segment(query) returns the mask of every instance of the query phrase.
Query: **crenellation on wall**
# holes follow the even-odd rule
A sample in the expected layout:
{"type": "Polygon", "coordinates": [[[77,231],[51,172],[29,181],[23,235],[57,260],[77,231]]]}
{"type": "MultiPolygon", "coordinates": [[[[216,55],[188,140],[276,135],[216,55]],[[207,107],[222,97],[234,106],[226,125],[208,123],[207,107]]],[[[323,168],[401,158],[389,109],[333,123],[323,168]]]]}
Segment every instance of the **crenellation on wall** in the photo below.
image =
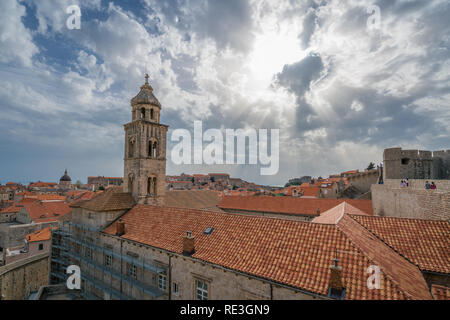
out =
{"type": "Polygon", "coordinates": [[[389,148],[384,150],[383,157],[384,166],[383,171],[384,179],[437,179],[450,179],[450,151],[448,150],[439,151],[415,150],[404,150],[401,148],[389,148]]]}

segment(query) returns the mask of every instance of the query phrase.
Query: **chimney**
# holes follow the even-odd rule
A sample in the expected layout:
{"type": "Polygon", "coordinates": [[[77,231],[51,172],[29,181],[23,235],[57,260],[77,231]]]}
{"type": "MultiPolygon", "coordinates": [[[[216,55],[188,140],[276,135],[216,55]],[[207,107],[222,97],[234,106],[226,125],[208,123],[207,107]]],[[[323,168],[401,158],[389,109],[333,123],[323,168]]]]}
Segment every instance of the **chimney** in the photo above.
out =
{"type": "Polygon", "coordinates": [[[116,224],[116,236],[121,236],[125,234],[125,224],[122,219],[121,217],[116,224]]]}
{"type": "Polygon", "coordinates": [[[187,230],[186,235],[183,239],[183,255],[188,256],[190,256],[195,253],[195,240],[193,236],[191,231],[188,231],[187,230]]]}
{"type": "Polygon", "coordinates": [[[321,213],[321,211],[319,207],[316,212],[317,212],[318,215],[322,214],[321,213]]]}
{"type": "Polygon", "coordinates": [[[342,267],[338,265],[338,260],[336,257],[334,260],[333,258],[334,264],[335,265],[330,266],[330,269],[331,273],[328,292],[328,296],[338,299],[344,299],[345,295],[345,290],[342,278],[342,267]]]}

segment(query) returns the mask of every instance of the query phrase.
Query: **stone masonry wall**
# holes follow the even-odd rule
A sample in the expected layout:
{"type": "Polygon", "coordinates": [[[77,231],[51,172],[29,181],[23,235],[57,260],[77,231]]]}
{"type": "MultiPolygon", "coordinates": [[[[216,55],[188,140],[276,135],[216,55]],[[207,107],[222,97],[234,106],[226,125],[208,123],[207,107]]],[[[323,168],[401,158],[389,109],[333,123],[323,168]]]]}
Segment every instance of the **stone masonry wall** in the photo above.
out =
{"type": "Polygon", "coordinates": [[[48,253],[46,253],[15,262],[0,268],[0,300],[21,300],[25,299],[33,292],[37,292],[41,286],[49,284],[49,263],[50,259],[48,253]]]}
{"type": "Polygon", "coordinates": [[[382,216],[425,219],[440,220],[446,220],[450,219],[450,192],[446,191],[432,190],[419,190],[411,188],[396,188],[385,185],[372,185],[372,201],[375,215],[382,216]]]}

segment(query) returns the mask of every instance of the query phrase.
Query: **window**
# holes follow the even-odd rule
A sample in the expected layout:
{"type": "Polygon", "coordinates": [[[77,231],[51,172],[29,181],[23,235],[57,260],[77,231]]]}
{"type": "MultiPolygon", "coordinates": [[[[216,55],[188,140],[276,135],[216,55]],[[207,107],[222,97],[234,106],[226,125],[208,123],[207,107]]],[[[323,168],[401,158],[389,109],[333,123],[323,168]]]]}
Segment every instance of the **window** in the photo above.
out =
{"type": "Polygon", "coordinates": [[[159,274],[158,277],[158,287],[159,289],[164,291],[166,290],[166,286],[167,278],[165,274],[165,273],[163,274],[159,274]]]}
{"type": "Polygon", "coordinates": [[[104,265],[107,267],[111,267],[112,265],[112,256],[110,255],[105,254],[104,259],[104,265]]]}
{"type": "Polygon", "coordinates": [[[43,244],[39,244],[38,249],[39,250],[43,250],[43,244]]]}
{"type": "Polygon", "coordinates": [[[147,181],[147,193],[149,196],[152,192],[152,179],[150,176],[147,181]]]}
{"type": "Polygon", "coordinates": [[[112,213],[108,213],[107,216],[107,221],[112,221],[114,219],[114,215],[112,213]]]}
{"type": "Polygon", "coordinates": [[[85,257],[89,259],[90,260],[94,259],[93,258],[93,252],[91,248],[86,247],[85,250],[85,257]]]}
{"type": "Polygon", "coordinates": [[[133,191],[133,179],[130,177],[129,176],[128,183],[128,192],[132,193],[133,191]]]}
{"type": "Polygon", "coordinates": [[[152,119],[154,119],[154,112],[152,108],[150,111],[151,120],[152,119]]]}
{"type": "Polygon", "coordinates": [[[199,300],[208,300],[208,283],[202,280],[196,280],[196,299],[199,300]]]}
{"type": "Polygon", "coordinates": [[[137,280],[137,269],[136,265],[132,264],[128,264],[128,268],[127,269],[128,275],[136,280],[137,280]]]}
{"type": "Polygon", "coordinates": [[[129,158],[132,158],[134,155],[134,143],[135,142],[131,141],[129,143],[129,158]]]}
{"type": "Polygon", "coordinates": [[[94,213],[90,212],[89,211],[88,216],[89,219],[93,219],[93,214],[94,213]]]}
{"type": "Polygon", "coordinates": [[[154,177],[153,180],[153,192],[155,196],[157,193],[157,184],[156,177],[154,177]]]}
{"type": "Polygon", "coordinates": [[[144,120],[145,118],[145,108],[141,108],[141,110],[140,119],[144,120]]]}
{"type": "Polygon", "coordinates": [[[173,293],[177,295],[178,295],[179,290],[179,286],[178,283],[173,283],[173,293]]]}

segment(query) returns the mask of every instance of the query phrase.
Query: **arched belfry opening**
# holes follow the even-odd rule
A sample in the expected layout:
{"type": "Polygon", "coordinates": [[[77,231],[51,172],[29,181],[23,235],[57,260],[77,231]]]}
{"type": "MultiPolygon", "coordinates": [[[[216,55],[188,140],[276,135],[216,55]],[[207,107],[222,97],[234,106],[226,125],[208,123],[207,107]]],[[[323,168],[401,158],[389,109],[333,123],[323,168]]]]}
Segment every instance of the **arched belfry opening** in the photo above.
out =
{"type": "Polygon", "coordinates": [[[157,158],[158,153],[157,150],[157,143],[156,140],[153,144],[153,158],[157,158]]]}
{"type": "Polygon", "coordinates": [[[141,120],[145,120],[145,115],[146,111],[145,113],[145,108],[141,108],[140,113],[140,118],[141,120]]]}
{"type": "Polygon", "coordinates": [[[133,139],[130,139],[128,143],[128,156],[129,158],[133,158],[134,157],[135,149],[135,143],[133,139]]]}
{"type": "Polygon", "coordinates": [[[134,188],[133,187],[134,178],[133,175],[130,174],[128,177],[128,192],[133,193],[134,188]]]}

